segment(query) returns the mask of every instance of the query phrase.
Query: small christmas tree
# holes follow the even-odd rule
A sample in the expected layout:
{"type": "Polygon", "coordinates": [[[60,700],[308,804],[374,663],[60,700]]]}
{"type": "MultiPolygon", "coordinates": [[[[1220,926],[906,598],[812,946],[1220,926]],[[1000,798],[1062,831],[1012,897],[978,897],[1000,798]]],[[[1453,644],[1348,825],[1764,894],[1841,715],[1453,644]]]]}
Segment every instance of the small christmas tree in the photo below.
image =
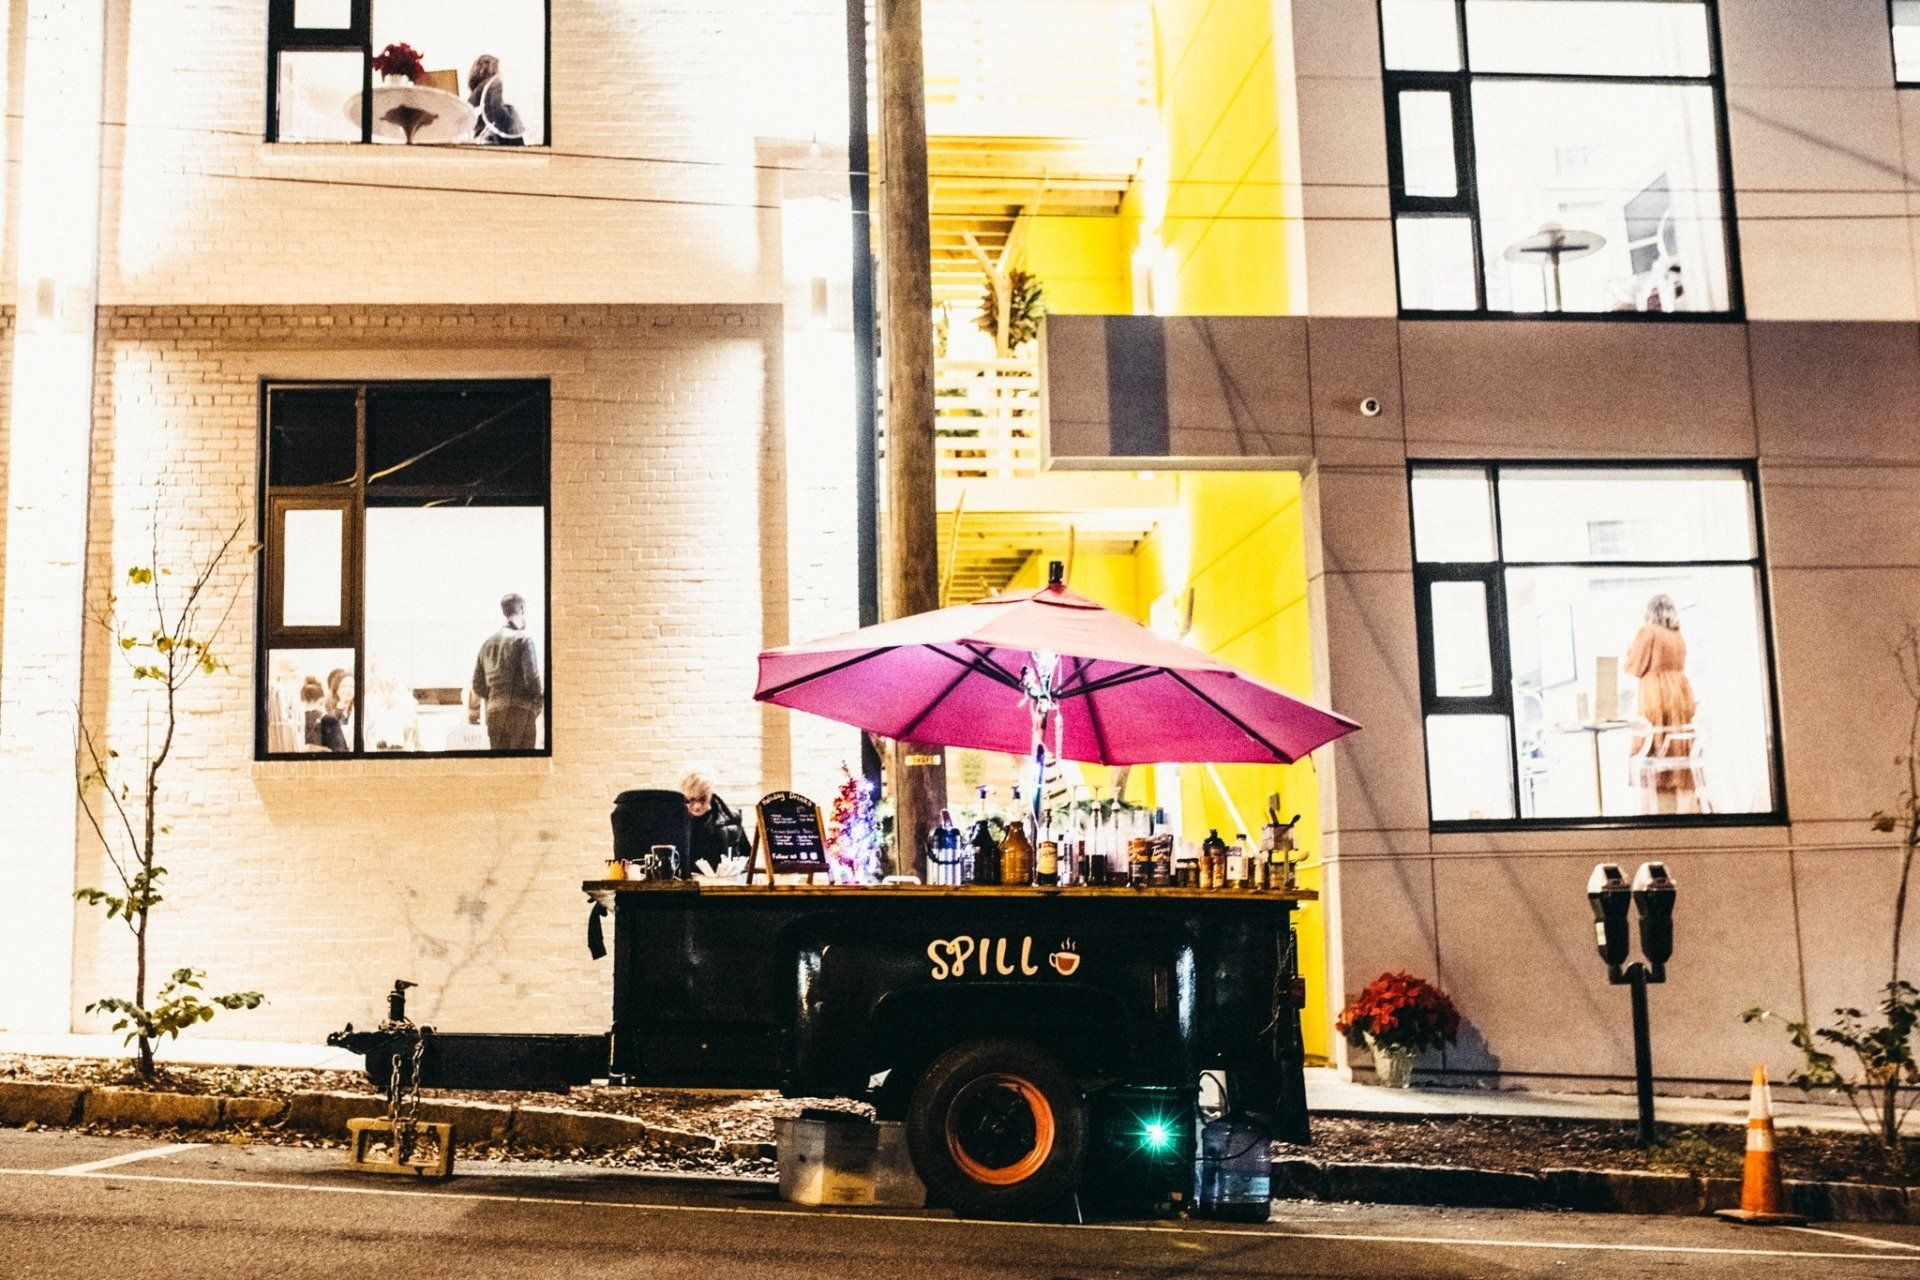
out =
{"type": "Polygon", "coordinates": [[[874,884],[882,880],[884,849],[875,810],[873,785],[863,777],[856,776],[843,764],[844,781],[834,797],[828,818],[827,849],[831,881],[842,884],[874,884]]]}

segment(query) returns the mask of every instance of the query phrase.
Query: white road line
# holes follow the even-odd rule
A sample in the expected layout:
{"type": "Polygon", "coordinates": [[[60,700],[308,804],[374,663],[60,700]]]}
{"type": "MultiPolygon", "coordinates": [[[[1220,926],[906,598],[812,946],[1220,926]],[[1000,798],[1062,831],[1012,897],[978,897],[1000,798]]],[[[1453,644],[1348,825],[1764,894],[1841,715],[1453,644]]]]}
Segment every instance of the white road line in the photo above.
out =
{"type": "MultiPolygon", "coordinates": [[[[1804,1259],[1920,1264],[1920,1255],[1910,1258],[1866,1253],[1670,1244],[1540,1240],[1334,1232],[1305,1232],[1276,1229],[1099,1223],[1081,1224],[997,1222],[895,1213],[853,1212],[834,1214],[811,1209],[670,1204],[368,1186],[316,1185],[261,1180],[108,1173],[78,1175],[103,1180],[304,1193],[426,1199],[668,1213],[801,1218],[843,1225],[869,1221],[983,1229],[1119,1232],[1177,1236],[1206,1236],[1446,1247],[1804,1259]]],[[[65,1176],[63,1171],[0,1168],[0,1176],[29,1177],[65,1176]]]]}
{"type": "Polygon", "coordinates": [[[1814,1234],[1863,1243],[1884,1249],[1900,1249],[1920,1251],[1920,1245],[1827,1229],[1804,1226],[1789,1227],[1788,1229],[1797,1233],[1814,1234]]]}
{"type": "Polygon", "coordinates": [[[144,1160],[163,1157],[194,1149],[203,1144],[189,1143],[179,1143],[150,1148],[93,1161],[45,1171],[50,1176],[83,1176],[144,1160]]]}

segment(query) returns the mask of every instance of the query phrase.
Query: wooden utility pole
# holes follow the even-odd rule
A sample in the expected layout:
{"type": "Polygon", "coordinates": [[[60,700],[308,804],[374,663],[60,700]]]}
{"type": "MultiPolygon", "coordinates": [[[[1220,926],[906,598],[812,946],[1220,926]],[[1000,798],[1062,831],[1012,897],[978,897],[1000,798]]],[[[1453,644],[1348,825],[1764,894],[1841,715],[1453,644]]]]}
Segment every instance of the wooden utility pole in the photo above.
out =
{"type": "MultiPolygon", "coordinates": [[[[921,0],[875,0],[881,146],[880,245],[883,286],[881,343],[886,383],[886,515],[882,553],[882,608],[890,620],[939,607],[939,586],[934,434],[935,404],[930,224],[921,0]]],[[[925,838],[945,801],[945,757],[941,747],[895,742],[889,760],[900,871],[924,870],[925,838]]]]}

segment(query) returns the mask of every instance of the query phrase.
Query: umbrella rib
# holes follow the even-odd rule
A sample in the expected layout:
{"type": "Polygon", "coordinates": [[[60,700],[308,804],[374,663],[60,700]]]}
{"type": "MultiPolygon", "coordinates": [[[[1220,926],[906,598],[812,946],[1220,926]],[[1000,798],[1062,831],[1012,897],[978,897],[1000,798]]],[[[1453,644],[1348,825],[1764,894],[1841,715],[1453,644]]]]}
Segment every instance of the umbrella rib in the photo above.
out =
{"type": "Polygon", "coordinates": [[[1193,694],[1269,751],[1284,764],[1294,762],[1281,749],[1195,685],[1179,672],[1168,668],[1166,673],[1193,694]]]}
{"type": "Polygon", "coordinates": [[[1112,688],[1150,678],[1164,669],[1147,666],[1136,666],[1091,682],[1083,681],[1079,687],[1061,692],[1063,697],[1077,697],[1086,696],[1112,688]]]}
{"type": "Polygon", "coordinates": [[[974,669],[970,666],[964,666],[960,673],[937,697],[930,699],[896,737],[896,741],[911,741],[913,734],[920,726],[946,698],[950,697],[970,674],[974,674],[974,669]]]}
{"type": "Polygon", "coordinates": [[[957,656],[935,646],[931,646],[934,651],[1016,691],[1025,692],[1024,683],[1016,676],[992,660],[990,656],[977,649],[967,640],[955,642],[973,656],[973,663],[966,663],[957,656]]]}
{"type": "Polygon", "coordinates": [[[895,645],[863,651],[849,658],[822,669],[788,681],[756,694],[756,700],[766,700],[804,684],[826,677],[894,651],[895,645]]]}
{"type": "MultiPolygon", "coordinates": [[[[1083,692],[1074,696],[1085,696],[1089,719],[1089,725],[1094,735],[1096,748],[1104,762],[1109,756],[1109,750],[1096,703],[1090,694],[1083,692]]],[[[1077,665],[1076,674],[1085,685],[1084,677],[1091,664],[1076,658],[1077,665]]]]}

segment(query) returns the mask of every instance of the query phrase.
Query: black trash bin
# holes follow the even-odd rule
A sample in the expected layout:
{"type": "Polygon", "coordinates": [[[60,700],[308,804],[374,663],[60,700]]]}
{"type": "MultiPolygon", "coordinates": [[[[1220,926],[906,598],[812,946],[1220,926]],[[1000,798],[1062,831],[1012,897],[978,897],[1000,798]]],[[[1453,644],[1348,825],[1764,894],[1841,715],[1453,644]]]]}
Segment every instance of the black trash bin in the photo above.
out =
{"type": "Polygon", "coordinates": [[[670,845],[676,850],[671,874],[678,879],[691,876],[691,821],[684,798],[678,790],[643,789],[624,792],[617,796],[611,817],[614,841],[614,856],[624,860],[644,861],[656,845],[670,845]]]}

